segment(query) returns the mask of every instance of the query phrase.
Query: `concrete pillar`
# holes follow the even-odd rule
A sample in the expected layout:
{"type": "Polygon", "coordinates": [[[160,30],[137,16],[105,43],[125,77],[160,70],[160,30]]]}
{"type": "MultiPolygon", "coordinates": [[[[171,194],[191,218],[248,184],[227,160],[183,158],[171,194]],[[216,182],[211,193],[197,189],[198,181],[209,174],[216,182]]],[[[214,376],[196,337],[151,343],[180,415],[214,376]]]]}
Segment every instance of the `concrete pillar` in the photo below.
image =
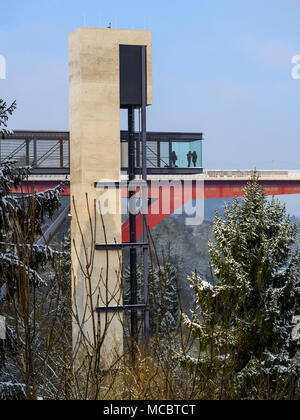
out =
{"type": "MultiPolygon", "coordinates": [[[[111,181],[120,181],[121,156],[120,151],[120,102],[119,69],[119,45],[147,45],[147,62],[148,104],[152,103],[152,94],[151,31],[137,31],[89,28],[81,28],[70,35],[69,42],[70,123],[70,158],[71,196],[75,201],[75,208],[72,201],[71,211],[72,215],[71,236],[74,243],[72,247],[73,291],[74,306],[78,310],[79,320],[84,320],[83,331],[92,343],[94,327],[90,314],[99,306],[122,304],[122,294],[119,288],[119,279],[117,273],[120,269],[120,254],[116,251],[109,251],[107,268],[107,252],[97,250],[92,258],[95,242],[99,244],[106,243],[99,212],[96,212],[96,237],[94,241],[86,202],[87,193],[92,221],[94,217],[94,202],[98,200],[100,194],[94,187],[94,182],[111,181]],[[95,293],[89,298],[88,285],[95,293]],[[90,276],[86,275],[85,271],[90,271],[90,276]],[[88,266],[93,263],[93,269],[88,266]]],[[[119,191],[111,191],[111,196],[116,200],[116,214],[108,214],[103,217],[106,234],[106,241],[109,243],[122,242],[120,205],[119,191]]],[[[122,317],[115,316],[109,327],[106,342],[106,349],[122,348],[123,335],[122,326],[122,317]]],[[[73,343],[77,344],[78,328],[74,324],[73,333],[73,343]]],[[[105,315],[101,315],[101,325],[103,330],[105,322],[105,315]]]]}

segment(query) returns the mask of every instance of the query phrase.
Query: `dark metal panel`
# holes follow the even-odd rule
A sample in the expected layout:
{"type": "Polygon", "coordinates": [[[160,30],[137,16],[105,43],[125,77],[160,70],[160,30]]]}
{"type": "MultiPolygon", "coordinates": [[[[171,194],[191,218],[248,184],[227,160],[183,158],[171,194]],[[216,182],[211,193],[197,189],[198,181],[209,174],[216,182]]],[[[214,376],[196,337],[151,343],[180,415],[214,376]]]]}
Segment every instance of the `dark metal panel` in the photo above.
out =
{"type": "MultiPolygon", "coordinates": [[[[147,132],[147,141],[166,141],[170,140],[175,141],[190,141],[203,140],[203,133],[196,133],[166,132],[147,132]]],[[[136,137],[138,137],[138,133],[136,133],[136,137]]]]}
{"type": "Polygon", "coordinates": [[[202,174],[203,172],[203,168],[172,168],[170,167],[166,168],[161,167],[159,168],[147,168],[147,171],[148,175],[193,175],[202,174]]]}
{"type": "MultiPolygon", "coordinates": [[[[161,167],[159,168],[147,168],[147,174],[150,175],[191,175],[202,174],[204,170],[203,168],[169,168],[161,167]]],[[[70,175],[70,169],[66,167],[64,168],[48,168],[45,167],[41,168],[33,168],[30,172],[34,175],[70,175]]],[[[96,183],[95,186],[97,188],[110,187],[114,187],[118,188],[118,185],[115,183],[96,183]]],[[[121,168],[122,172],[127,172],[127,168],[121,168]]],[[[136,174],[141,173],[137,167],[136,174]]],[[[123,185],[120,186],[123,187],[123,185]]]]}
{"type": "Polygon", "coordinates": [[[36,167],[38,168],[32,168],[30,172],[33,175],[69,175],[70,173],[70,169],[66,167],[64,168],[40,167],[36,167]]]}
{"type": "Polygon", "coordinates": [[[25,139],[29,138],[30,139],[35,138],[41,140],[45,139],[46,140],[52,140],[50,139],[58,140],[62,139],[63,140],[69,140],[70,136],[68,131],[48,131],[44,130],[40,131],[36,130],[13,130],[13,134],[11,135],[6,137],[6,139],[25,139]]]}
{"type": "Polygon", "coordinates": [[[29,155],[30,149],[29,150],[30,144],[31,139],[30,141],[30,139],[26,139],[26,154],[25,158],[26,162],[26,166],[29,166],[30,164],[30,159],[29,155]]]}
{"type": "Polygon", "coordinates": [[[34,149],[34,153],[33,166],[36,166],[37,162],[37,141],[34,137],[33,141],[34,149]]]}
{"type": "Polygon", "coordinates": [[[64,155],[63,144],[63,140],[61,140],[59,141],[60,151],[60,167],[62,168],[64,165],[64,155]]]}
{"type": "Polygon", "coordinates": [[[141,51],[142,47],[133,45],[119,45],[120,69],[120,104],[121,108],[126,108],[131,105],[140,106],[142,102],[142,58],[141,51]]]}
{"type": "MultiPolygon", "coordinates": [[[[147,170],[147,174],[150,175],[191,175],[202,174],[204,169],[202,168],[173,168],[167,167],[149,168],[148,166],[147,170]]],[[[121,168],[122,173],[123,172],[127,172],[127,168],[121,168]]],[[[139,174],[139,170],[137,169],[135,174],[139,174]]],[[[103,185],[99,184],[99,187],[103,187],[103,185]]]]}

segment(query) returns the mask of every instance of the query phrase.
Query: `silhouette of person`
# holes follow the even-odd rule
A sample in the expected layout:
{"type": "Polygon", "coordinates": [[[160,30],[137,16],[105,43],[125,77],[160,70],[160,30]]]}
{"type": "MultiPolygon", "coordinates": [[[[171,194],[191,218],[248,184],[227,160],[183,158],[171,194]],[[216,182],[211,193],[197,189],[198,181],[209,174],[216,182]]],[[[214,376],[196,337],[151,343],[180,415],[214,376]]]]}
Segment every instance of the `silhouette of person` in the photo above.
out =
{"type": "Polygon", "coordinates": [[[196,151],[194,151],[192,155],[192,160],[193,162],[195,168],[196,166],[198,157],[196,151]]]}
{"type": "Polygon", "coordinates": [[[173,168],[174,167],[176,167],[176,162],[178,159],[178,158],[175,151],[172,151],[171,158],[173,168]]]}
{"type": "Polygon", "coordinates": [[[187,155],[188,167],[189,169],[191,165],[192,154],[190,150],[187,155]]]}

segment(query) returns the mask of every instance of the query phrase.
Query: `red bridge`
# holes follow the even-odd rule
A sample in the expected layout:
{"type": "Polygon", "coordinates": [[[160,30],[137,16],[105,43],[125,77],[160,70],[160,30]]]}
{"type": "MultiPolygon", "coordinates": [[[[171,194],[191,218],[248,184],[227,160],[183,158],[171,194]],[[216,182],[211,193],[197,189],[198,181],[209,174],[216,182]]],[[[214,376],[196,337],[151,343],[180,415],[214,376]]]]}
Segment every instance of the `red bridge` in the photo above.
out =
{"type": "MultiPolygon", "coordinates": [[[[253,171],[236,171],[208,170],[203,175],[185,176],[173,176],[163,175],[158,178],[150,175],[148,183],[149,184],[148,193],[149,200],[148,221],[148,225],[150,229],[185,205],[187,201],[209,199],[239,197],[243,196],[243,190],[253,171]],[[168,186],[169,183],[172,187],[169,192],[170,202],[166,210],[163,205],[164,197],[164,186],[168,186]]],[[[300,171],[258,171],[260,182],[268,196],[300,194],[300,171]]],[[[69,176],[49,175],[34,175],[29,178],[29,182],[23,183],[22,187],[15,192],[20,193],[21,191],[27,193],[40,192],[57,186],[60,182],[64,182],[64,187],[63,195],[70,195],[70,183],[69,176]]],[[[128,222],[123,223],[123,242],[129,242],[129,233],[128,222]]],[[[142,230],[142,216],[137,216],[137,237],[140,237],[142,230]]],[[[122,197],[127,199],[128,193],[126,188],[122,188],[122,197]]]]}
{"type": "MultiPolygon", "coordinates": [[[[148,153],[147,163],[149,175],[148,198],[149,196],[148,223],[150,229],[190,201],[207,199],[241,197],[245,186],[254,171],[225,170],[212,170],[204,171],[202,165],[202,133],[147,133],[148,153]],[[163,183],[173,185],[169,194],[170,202],[166,210],[162,204],[164,200],[163,183]],[[198,159],[194,166],[186,161],[186,150],[197,150],[198,159]],[[177,162],[172,161],[172,150],[177,150],[177,162]],[[161,183],[159,187],[151,185],[154,180],[161,183]]],[[[13,135],[5,139],[0,139],[0,162],[6,159],[13,159],[21,166],[32,166],[32,173],[28,183],[24,183],[16,193],[25,192],[29,193],[43,191],[57,186],[59,182],[64,182],[64,195],[70,195],[69,156],[69,133],[65,131],[15,131],[13,135]]],[[[258,172],[261,183],[264,187],[267,195],[284,195],[300,193],[300,171],[263,170],[258,172]]],[[[120,132],[122,164],[121,172],[127,174],[126,163],[128,132],[120,132]]],[[[128,224],[124,222],[123,229],[123,241],[127,242],[129,237],[128,224]]],[[[141,235],[141,217],[137,217],[137,236],[141,235]]],[[[126,188],[122,188],[122,197],[126,198],[128,193],[126,188]]],[[[124,175],[122,179],[126,180],[128,176],[124,175]]]]}

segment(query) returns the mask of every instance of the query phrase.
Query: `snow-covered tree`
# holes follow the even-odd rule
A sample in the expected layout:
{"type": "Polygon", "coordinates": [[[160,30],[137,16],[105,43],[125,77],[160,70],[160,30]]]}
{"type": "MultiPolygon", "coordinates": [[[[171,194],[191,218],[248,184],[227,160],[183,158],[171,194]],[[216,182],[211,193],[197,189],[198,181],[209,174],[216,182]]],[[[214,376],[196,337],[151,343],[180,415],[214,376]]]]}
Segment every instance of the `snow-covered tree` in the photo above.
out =
{"type": "MultiPolygon", "coordinates": [[[[33,349],[34,342],[38,340],[37,336],[40,332],[37,327],[43,317],[42,312],[38,315],[46,301],[39,297],[46,294],[38,292],[39,288],[49,290],[49,285],[41,275],[41,269],[59,254],[48,247],[35,244],[42,235],[44,220],[46,216],[51,218],[60,205],[60,187],[40,193],[32,194],[13,194],[12,189],[26,183],[31,168],[18,168],[13,161],[3,161],[0,166],[0,315],[5,316],[7,321],[7,338],[5,348],[1,342],[0,357],[0,395],[3,396],[5,389],[9,389],[9,395],[13,394],[13,385],[18,381],[23,383],[16,385],[17,394],[23,389],[26,397],[37,398],[37,384],[36,377],[43,358],[34,360],[33,349]],[[13,366],[11,355],[14,355],[15,366],[13,366]]],[[[0,99],[0,137],[4,137],[10,132],[7,127],[8,118],[16,107],[15,103],[8,107],[4,101],[0,99]]],[[[40,337],[40,341],[36,348],[47,347],[44,342],[49,339],[43,326],[45,334],[44,340],[40,337]]],[[[51,298],[51,311],[44,315],[51,316],[56,312],[51,298]]],[[[46,304],[50,305],[50,301],[48,299],[46,304]]]]}
{"type": "Polygon", "coordinates": [[[11,133],[11,131],[8,127],[7,124],[9,117],[13,112],[16,108],[16,103],[15,101],[10,105],[8,107],[6,102],[0,98],[0,135],[3,137],[11,133]]]}
{"type": "Polygon", "coordinates": [[[214,276],[212,283],[205,282],[195,274],[191,279],[191,286],[195,293],[197,304],[191,318],[185,317],[185,324],[197,339],[199,344],[199,357],[195,358],[188,356],[184,359],[189,366],[197,370],[198,375],[229,378],[239,395],[245,398],[255,398],[263,388],[270,390],[275,398],[283,398],[293,394],[300,367],[296,357],[299,350],[299,338],[292,335],[294,317],[299,314],[300,285],[299,281],[300,265],[299,251],[295,246],[297,227],[286,213],[285,206],[280,204],[275,198],[267,199],[255,173],[246,186],[244,197],[241,203],[236,199],[231,203],[225,205],[224,218],[217,214],[215,219],[213,228],[215,240],[209,244],[210,255],[214,276]]]}

